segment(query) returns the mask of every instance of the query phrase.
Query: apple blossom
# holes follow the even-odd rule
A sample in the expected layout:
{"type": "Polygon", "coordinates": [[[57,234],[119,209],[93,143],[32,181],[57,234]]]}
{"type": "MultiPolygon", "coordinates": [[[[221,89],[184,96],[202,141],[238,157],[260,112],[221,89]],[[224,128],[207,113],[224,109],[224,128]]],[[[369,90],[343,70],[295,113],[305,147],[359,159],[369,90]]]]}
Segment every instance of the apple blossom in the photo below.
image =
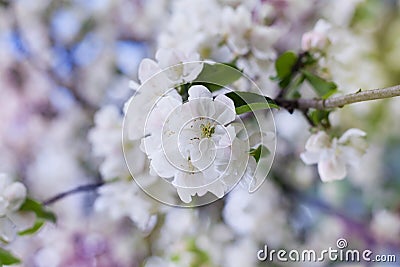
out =
{"type": "Polygon", "coordinates": [[[175,90],[163,97],[157,104],[148,117],[146,131],[151,134],[142,140],[142,150],[149,156],[151,172],[167,179],[172,178],[172,183],[177,189],[178,194],[184,202],[189,203],[194,195],[204,196],[209,191],[220,199],[230,187],[235,184],[237,177],[243,175],[241,170],[245,170],[249,160],[248,149],[246,149],[246,143],[236,137],[235,125],[228,125],[235,120],[236,115],[233,101],[224,95],[220,95],[213,99],[212,95],[206,87],[198,85],[189,89],[189,101],[184,104],[175,90]]]}
{"type": "Polygon", "coordinates": [[[315,50],[323,51],[328,45],[329,43],[328,33],[331,27],[331,25],[327,22],[323,20],[319,20],[316,24],[313,30],[308,32],[304,33],[302,37],[301,44],[302,50],[306,51],[315,50]]]}
{"type": "Polygon", "coordinates": [[[288,231],[289,227],[287,220],[288,215],[285,206],[282,202],[280,189],[267,178],[257,191],[250,195],[245,189],[240,186],[236,187],[227,197],[225,205],[222,214],[225,222],[232,230],[237,235],[243,237],[248,237],[258,242],[268,242],[269,245],[276,247],[283,243],[290,243],[292,240],[288,231]]]}
{"type": "Polygon", "coordinates": [[[28,228],[33,223],[32,218],[29,214],[22,214],[18,212],[19,209],[25,200],[27,193],[27,189],[22,183],[18,182],[14,182],[8,175],[4,174],[0,174],[0,241],[9,242],[13,241],[15,237],[18,230],[22,230],[28,228]]]}
{"type": "Polygon", "coordinates": [[[324,131],[320,131],[310,136],[305,147],[307,151],[301,154],[301,159],[307,164],[318,164],[318,171],[322,181],[327,182],[335,180],[340,180],[346,177],[347,173],[346,165],[356,165],[359,163],[360,159],[366,152],[367,145],[363,137],[365,137],[366,133],[358,129],[349,129],[338,139],[336,138],[331,139],[324,131]]]}
{"type": "Polygon", "coordinates": [[[276,28],[262,25],[254,24],[252,20],[252,16],[251,11],[244,6],[240,5],[235,9],[231,7],[225,7],[222,12],[222,18],[228,45],[236,55],[244,55],[250,52],[258,59],[272,59],[275,55],[275,50],[273,49],[273,45],[280,36],[279,32],[276,28]]]}
{"type": "MultiPolygon", "coordinates": [[[[19,238],[5,246],[6,251],[22,259],[21,265],[44,267],[87,266],[258,266],[256,252],[263,243],[276,248],[324,249],[338,238],[353,232],[358,219],[372,219],[359,227],[351,246],[375,245],[377,252],[398,249],[399,217],[396,212],[398,187],[398,103],[392,100],[351,106],[338,112],[323,105],[314,113],[313,107],[301,108],[295,104],[306,102],[330,103],[333,99],[313,99],[333,82],[344,95],[373,88],[381,88],[398,80],[399,58],[399,2],[351,0],[323,1],[269,0],[132,0],[70,1],[65,5],[54,5],[52,0],[34,1],[0,1],[0,84],[2,89],[0,123],[0,171],[18,174],[29,188],[29,194],[45,202],[57,194],[63,200],[48,206],[58,215],[57,225],[45,225],[37,236],[19,238]],[[330,112],[329,121],[334,128],[351,128],[354,123],[371,131],[371,147],[361,169],[349,174],[352,183],[322,184],[315,181],[311,168],[294,159],[307,135],[307,128],[316,124],[325,111],[330,112]],[[212,87],[204,88],[196,77],[207,72],[200,59],[233,65],[252,81],[240,79],[226,85],[229,89],[256,93],[273,99],[283,110],[272,113],[259,110],[266,120],[258,120],[256,113],[237,115],[231,100],[212,87]],[[275,156],[254,160],[254,148],[264,145],[273,153],[272,143],[256,140],[260,129],[269,131],[276,120],[279,144],[273,176],[261,186],[275,156]],[[242,176],[245,187],[232,191],[226,199],[199,209],[176,209],[160,203],[190,207],[201,205],[224,196],[242,176]],[[86,183],[98,189],[70,197],[69,190],[84,188],[86,183]],[[312,74],[321,90],[312,92],[310,79],[303,83],[305,72],[312,74]],[[279,62],[274,58],[292,50],[291,57],[279,62]],[[378,210],[380,201],[394,211],[378,210]],[[317,18],[321,18],[310,32],[304,32],[317,18]],[[125,91],[129,79],[137,79],[138,83],[131,81],[131,91],[125,91]],[[105,184],[97,188],[99,173],[105,184]],[[121,105],[133,94],[124,111],[121,105]],[[127,47],[141,50],[137,52],[126,52],[127,47]],[[253,91],[253,81],[261,89],[253,91]],[[141,59],[147,52],[152,59],[141,59]]],[[[356,165],[366,151],[365,133],[353,128],[336,139],[321,131],[311,136],[301,157],[306,164],[317,164],[322,181],[340,180],[348,174],[348,165],[356,165]]],[[[0,183],[0,241],[11,241],[25,218],[19,210],[28,190],[19,182],[0,183]]],[[[229,77],[215,73],[222,81],[229,77]]],[[[298,267],[311,265],[297,262],[298,267]]],[[[321,261],[318,266],[329,264],[321,261]]]]}
{"type": "Polygon", "coordinates": [[[372,231],[376,234],[378,238],[382,238],[384,240],[389,240],[395,242],[399,241],[400,235],[400,216],[398,213],[384,209],[382,210],[378,210],[374,212],[370,227],[372,231]]]}
{"type": "Polygon", "coordinates": [[[151,215],[151,210],[153,207],[152,203],[146,199],[139,187],[132,181],[119,181],[104,185],[98,190],[99,196],[96,200],[94,208],[97,212],[108,214],[114,222],[122,218],[127,217],[137,224],[138,228],[144,231],[149,228],[152,229],[157,218],[151,215]],[[135,202],[135,206],[131,204],[135,202]]]}
{"type": "MultiPolygon", "coordinates": [[[[141,83],[140,88],[138,84],[136,93],[126,105],[125,112],[129,114],[148,114],[155,102],[171,88],[179,85],[184,82],[191,82],[197,78],[203,67],[203,62],[199,61],[199,55],[195,53],[188,54],[172,49],[159,49],[156,55],[158,62],[147,58],[142,60],[139,67],[139,80],[141,83]]],[[[146,116],[131,116],[129,123],[129,138],[132,140],[137,140],[143,137],[143,130],[146,116]]]]}

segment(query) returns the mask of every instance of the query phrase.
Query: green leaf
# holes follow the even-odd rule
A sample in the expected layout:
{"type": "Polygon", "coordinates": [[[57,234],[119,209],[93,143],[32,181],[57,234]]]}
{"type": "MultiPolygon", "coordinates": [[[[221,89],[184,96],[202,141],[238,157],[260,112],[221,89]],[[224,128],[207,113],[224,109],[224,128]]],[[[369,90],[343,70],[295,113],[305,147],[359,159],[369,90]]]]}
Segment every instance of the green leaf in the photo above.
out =
{"type": "Polygon", "coordinates": [[[248,112],[252,112],[258,110],[267,109],[271,107],[271,105],[266,102],[262,102],[264,103],[253,103],[246,105],[241,106],[237,108],[235,108],[236,114],[240,115],[248,112]]]}
{"type": "Polygon", "coordinates": [[[211,64],[205,63],[202,71],[197,78],[193,82],[193,84],[202,84],[206,85],[211,92],[216,91],[227,85],[231,84],[237,80],[242,77],[242,72],[233,65],[225,63],[219,63],[211,64]]]}
{"type": "Polygon", "coordinates": [[[277,74],[276,78],[274,79],[279,81],[279,85],[282,89],[288,87],[291,82],[294,72],[293,74],[293,69],[296,64],[298,60],[298,55],[292,51],[286,51],[278,57],[278,58],[275,62],[275,67],[277,74]]]}
{"type": "Polygon", "coordinates": [[[337,85],[333,82],[329,82],[324,79],[309,72],[303,70],[302,72],[307,81],[310,83],[314,90],[318,95],[320,97],[323,99],[327,99],[328,98],[332,95],[337,92],[337,85]]]}
{"type": "Polygon", "coordinates": [[[35,213],[38,218],[50,221],[54,223],[56,222],[56,215],[43,207],[43,205],[33,199],[27,198],[20,208],[21,211],[30,211],[35,213]]]}
{"type": "Polygon", "coordinates": [[[288,52],[285,52],[279,56],[275,63],[276,73],[277,71],[277,76],[280,80],[284,80],[286,78],[291,75],[293,66],[295,65],[298,59],[298,57],[295,53],[291,51],[286,51],[288,52]]]}
{"type": "Polygon", "coordinates": [[[30,228],[19,232],[18,235],[23,236],[27,235],[31,235],[35,233],[41,229],[45,222],[44,220],[38,219],[40,220],[36,220],[35,224],[30,228]]]}
{"type": "Polygon", "coordinates": [[[226,96],[232,99],[234,103],[236,111],[238,115],[248,112],[252,112],[258,110],[271,108],[275,108],[279,109],[279,107],[271,98],[254,93],[248,92],[241,92],[236,91],[228,93],[227,92],[226,96]]]}
{"type": "Polygon", "coordinates": [[[192,238],[193,239],[188,240],[187,246],[187,250],[193,254],[192,263],[191,261],[190,267],[205,266],[209,266],[210,261],[210,257],[207,252],[198,247],[197,243],[196,245],[196,240],[192,238]]]}
{"type": "Polygon", "coordinates": [[[330,123],[329,118],[330,111],[322,110],[314,110],[309,113],[310,120],[311,119],[315,125],[321,125],[326,128],[328,128],[330,127],[330,123]]]}
{"type": "Polygon", "coordinates": [[[173,254],[170,259],[171,259],[172,262],[179,263],[180,259],[180,255],[178,254],[173,254]]]}
{"type": "Polygon", "coordinates": [[[8,251],[1,248],[0,249],[0,266],[6,265],[10,265],[19,264],[21,263],[20,259],[19,259],[8,251]]]}
{"type": "Polygon", "coordinates": [[[288,99],[297,99],[301,98],[301,94],[298,89],[302,84],[304,82],[305,78],[303,74],[300,74],[291,79],[293,80],[290,87],[288,89],[286,96],[288,99]]]}
{"type": "Polygon", "coordinates": [[[259,162],[260,158],[262,158],[268,156],[270,153],[269,149],[263,145],[259,145],[256,149],[251,149],[249,152],[249,154],[255,158],[256,162],[259,162]]]}

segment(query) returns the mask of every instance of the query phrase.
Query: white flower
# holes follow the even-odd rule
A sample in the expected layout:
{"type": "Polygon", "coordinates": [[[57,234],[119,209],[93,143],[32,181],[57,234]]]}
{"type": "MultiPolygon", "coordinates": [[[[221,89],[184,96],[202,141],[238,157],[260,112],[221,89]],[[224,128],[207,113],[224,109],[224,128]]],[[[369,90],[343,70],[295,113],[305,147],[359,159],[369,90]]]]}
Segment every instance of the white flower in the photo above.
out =
{"type": "Polygon", "coordinates": [[[184,202],[189,203],[194,195],[204,196],[208,191],[221,198],[228,188],[235,183],[235,178],[242,175],[241,170],[245,170],[249,160],[248,151],[244,142],[237,138],[235,127],[229,124],[235,120],[236,116],[233,101],[224,95],[220,95],[213,99],[211,94],[205,86],[192,86],[189,90],[189,101],[183,104],[179,94],[172,92],[162,98],[149,116],[147,123],[146,130],[150,135],[142,140],[142,149],[148,156],[151,161],[151,173],[155,173],[164,178],[173,178],[172,184],[176,187],[180,197],[184,202]]]}
{"type": "Polygon", "coordinates": [[[328,32],[331,27],[331,25],[327,22],[323,20],[319,20],[316,24],[313,30],[308,32],[304,33],[302,37],[301,44],[302,50],[306,51],[313,50],[323,50],[327,47],[329,43],[328,32]]]}
{"type": "Polygon", "coordinates": [[[396,242],[400,239],[400,216],[397,214],[387,210],[379,210],[373,214],[373,219],[371,223],[371,228],[373,232],[377,235],[377,237],[396,242]]]}
{"type": "Polygon", "coordinates": [[[290,243],[289,226],[287,222],[287,214],[280,196],[282,195],[274,183],[267,179],[258,190],[251,194],[244,188],[239,186],[230,192],[226,199],[226,203],[222,213],[224,221],[238,236],[251,238],[257,242],[267,243],[273,247],[278,247],[285,242],[290,243]]]}
{"type": "Polygon", "coordinates": [[[0,217],[5,215],[9,212],[13,212],[17,211],[25,200],[27,192],[26,187],[22,183],[18,182],[13,182],[8,176],[4,174],[0,174],[0,217]]]}
{"type": "Polygon", "coordinates": [[[147,58],[142,60],[139,67],[139,72],[138,74],[141,85],[150,80],[150,84],[157,87],[166,88],[178,85],[184,82],[186,83],[195,80],[202,70],[203,66],[203,62],[200,61],[200,55],[195,52],[188,53],[175,49],[159,49],[156,53],[156,58],[157,62],[147,58]],[[151,81],[151,79],[156,77],[159,79],[151,81]],[[161,75],[156,75],[162,72],[164,73],[161,75]],[[169,82],[165,79],[168,78],[169,82]]]}
{"type": "Polygon", "coordinates": [[[122,144],[122,115],[117,107],[109,105],[104,107],[97,112],[95,116],[95,127],[89,132],[89,140],[92,144],[94,155],[104,159],[100,166],[100,172],[104,181],[119,179],[115,182],[107,183],[98,190],[99,196],[96,200],[95,205],[95,210],[108,215],[108,217],[115,221],[126,217],[130,219],[142,230],[145,231],[152,228],[156,218],[152,216],[151,210],[155,209],[153,203],[150,199],[146,199],[145,195],[134,181],[130,179],[131,175],[139,175],[142,179],[139,185],[147,187],[155,184],[157,177],[152,176],[147,173],[143,175],[143,171],[148,169],[146,155],[140,150],[139,141],[134,141],[125,146],[125,156],[128,161],[132,163],[127,167],[124,157],[122,144]]]}
{"type": "Polygon", "coordinates": [[[254,252],[259,250],[256,240],[249,237],[243,237],[245,238],[238,239],[238,241],[231,244],[227,246],[224,250],[224,260],[225,266],[234,267],[240,267],[244,266],[253,267],[257,266],[258,261],[256,256],[254,252]]]}
{"type": "Polygon", "coordinates": [[[166,73],[169,79],[176,85],[185,82],[191,82],[196,79],[202,70],[204,64],[200,60],[200,55],[197,53],[185,53],[181,51],[177,50],[169,49],[159,49],[156,54],[156,58],[158,62],[159,67],[164,70],[166,69],[166,73]]]}
{"type": "Polygon", "coordinates": [[[9,176],[5,174],[0,174],[0,241],[11,242],[15,237],[17,231],[30,227],[33,222],[32,219],[33,219],[32,214],[22,214],[18,212],[19,209],[25,200],[26,199],[27,191],[26,187],[20,182],[13,182],[9,176]]]}
{"type": "Polygon", "coordinates": [[[203,63],[198,61],[201,59],[197,53],[186,53],[173,49],[159,49],[156,54],[156,58],[158,62],[146,58],[140,63],[138,76],[141,83],[135,95],[126,104],[125,110],[128,117],[130,116],[128,128],[128,135],[131,140],[138,140],[144,136],[143,132],[146,116],[137,116],[137,114],[149,114],[153,106],[169,89],[181,84],[191,82],[199,75],[203,67],[203,63]]]}
{"type": "Polygon", "coordinates": [[[96,211],[106,213],[113,220],[119,220],[125,217],[130,218],[142,231],[153,227],[156,218],[152,216],[151,211],[153,206],[151,202],[145,199],[141,190],[134,181],[119,181],[104,185],[98,190],[99,196],[96,200],[94,207],[96,211]]]}
{"type": "MultiPolygon", "coordinates": [[[[92,149],[94,156],[104,159],[100,166],[100,171],[102,178],[106,181],[112,180],[116,178],[126,178],[131,176],[125,163],[123,151],[122,136],[122,115],[116,106],[109,105],[101,108],[95,115],[95,127],[91,129],[88,135],[89,142],[92,144],[92,149]]],[[[126,148],[126,155],[135,155],[135,169],[143,169],[145,160],[145,156],[142,156],[138,146],[131,146],[130,149],[126,148]]]]}
{"type": "Polygon", "coordinates": [[[336,180],[340,180],[346,177],[347,173],[346,165],[351,165],[356,166],[359,162],[360,158],[365,154],[367,145],[363,137],[365,137],[366,133],[358,129],[348,129],[339,139],[335,138],[331,139],[323,130],[309,137],[305,147],[307,151],[301,154],[301,159],[307,164],[318,164],[318,171],[322,181],[326,182],[336,180]]]}
{"type": "Polygon", "coordinates": [[[273,45],[278,39],[280,35],[277,29],[270,27],[261,25],[253,24],[251,11],[241,4],[240,6],[235,9],[231,7],[227,7],[223,9],[222,15],[223,24],[225,27],[224,31],[227,38],[227,44],[237,55],[246,55],[250,50],[257,59],[270,59],[275,55],[275,51],[273,45]]]}

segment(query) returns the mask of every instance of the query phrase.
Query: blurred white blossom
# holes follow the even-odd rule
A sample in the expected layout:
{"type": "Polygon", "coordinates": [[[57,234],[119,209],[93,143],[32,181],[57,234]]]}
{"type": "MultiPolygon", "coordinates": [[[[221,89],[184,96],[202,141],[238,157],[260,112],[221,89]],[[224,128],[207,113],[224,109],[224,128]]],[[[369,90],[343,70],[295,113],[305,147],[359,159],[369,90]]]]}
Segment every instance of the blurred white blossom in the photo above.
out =
{"type": "Polygon", "coordinates": [[[240,4],[236,9],[229,7],[224,8],[221,14],[228,46],[237,55],[244,55],[250,52],[258,59],[269,59],[275,57],[275,52],[273,45],[281,35],[276,28],[254,24],[252,18],[251,10],[240,4]]]}
{"type": "Polygon", "coordinates": [[[14,240],[18,231],[27,229],[33,222],[33,218],[28,214],[23,214],[18,211],[21,206],[25,200],[27,193],[26,187],[22,183],[13,181],[8,175],[2,173],[0,176],[0,242],[4,241],[8,243],[14,240]]]}
{"type": "Polygon", "coordinates": [[[388,210],[378,210],[373,214],[373,218],[370,226],[373,232],[381,239],[389,241],[398,242],[400,237],[400,215],[395,213],[388,210]]]}
{"type": "Polygon", "coordinates": [[[331,26],[329,23],[323,20],[319,20],[316,24],[313,30],[308,32],[304,33],[302,37],[301,44],[302,50],[306,51],[313,50],[318,50],[322,51],[328,46],[329,42],[329,32],[328,32],[331,26]]]}
{"type": "Polygon", "coordinates": [[[156,221],[156,217],[152,217],[152,211],[153,205],[136,184],[134,181],[120,181],[107,184],[101,187],[98,191],[99,195],[96,200],[94,208],[98,212],[106,214],[111,217],[112,220],[117,221],[125,217],[129,217],[132,221],[136,223],[139,228],[144,231],[153,228],[156,221]]]}
{"type": "Polygon", "coordinates": [[[306,152],[301,154],[301,159],[307,164],[318,164],[318,171],[322,181],[327,182],[335,180],[340,180],[346,177],[347,173],[347,165],[355,165],[359,164],[361,158],[365,153],[367,148],[367,144],[364,139],[366,133],[358,129],[349,129],[338,139],[336,138],[331,139],[324,131],[320,131],[310,136],[306,144],[306,152]]]}

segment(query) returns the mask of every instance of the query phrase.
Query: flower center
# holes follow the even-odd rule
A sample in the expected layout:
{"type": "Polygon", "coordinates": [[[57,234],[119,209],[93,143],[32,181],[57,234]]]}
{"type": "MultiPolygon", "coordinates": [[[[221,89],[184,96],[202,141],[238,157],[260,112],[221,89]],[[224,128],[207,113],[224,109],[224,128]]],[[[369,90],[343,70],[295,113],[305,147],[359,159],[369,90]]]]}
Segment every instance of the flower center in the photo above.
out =
{"type": "Polygon", "coordinates": [[[201,133],[201,138],[211,138],[215,131],[215,127],[209,122],[205,123],[207,124],[202,124],[200,125],[201,133]]]}

